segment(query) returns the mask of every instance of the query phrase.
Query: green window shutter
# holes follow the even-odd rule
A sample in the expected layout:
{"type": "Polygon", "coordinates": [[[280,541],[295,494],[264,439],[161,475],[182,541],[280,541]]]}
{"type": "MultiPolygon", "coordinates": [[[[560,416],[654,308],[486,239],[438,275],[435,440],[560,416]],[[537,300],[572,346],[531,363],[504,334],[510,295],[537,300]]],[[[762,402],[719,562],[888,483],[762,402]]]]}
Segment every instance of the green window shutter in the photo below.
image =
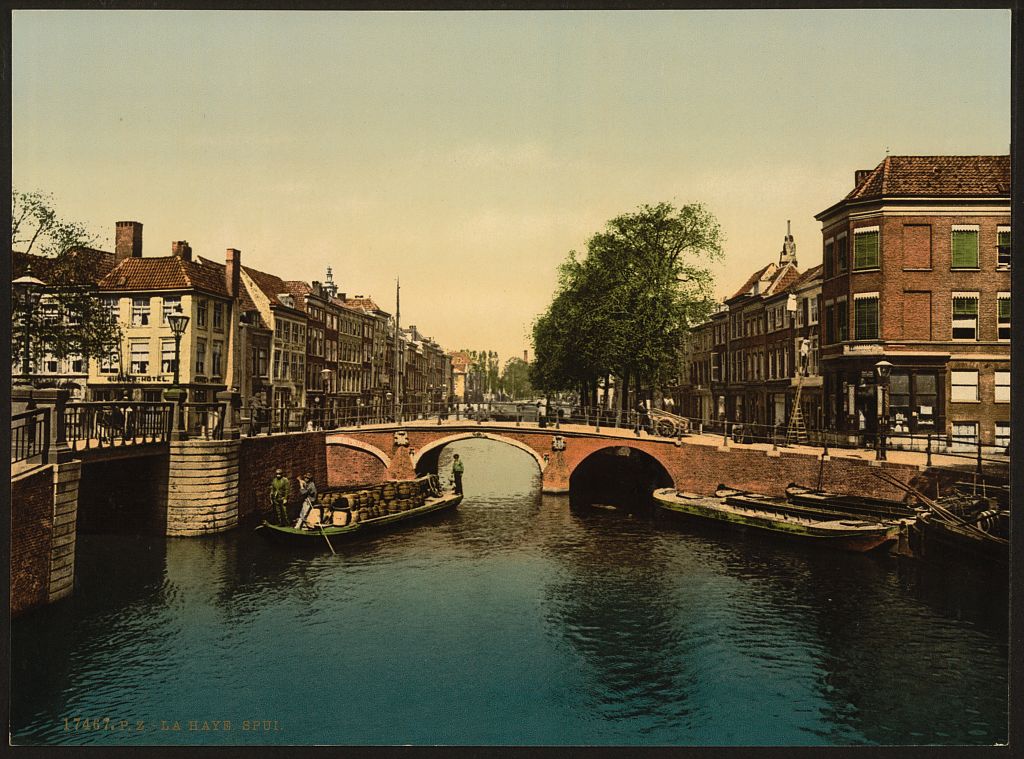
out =
{"type": "Polygon", "coordinates": [[[860,269],[877,268],[879,265],[879,239],[878,232],[874,231],[855,235],[854,254],[854,270],[860,269]]]}
{"type": "Polygon", "coordinates": [[[855,301],[855,340],[878,339],[878,298],[865,298],[855,301]]]}
{"type": "Polygon", "coordinates": [[[1011,298],[1000,298],[997,300],[998,306],[998,316],[1000,321],[1005,320],[1009,321],[1011,314],[1011,298]]]}
{"type": "Polygon", "coordinates": [[[978,268],[978,231],[956,231],[952,232],[952,268],[978,268]]]}

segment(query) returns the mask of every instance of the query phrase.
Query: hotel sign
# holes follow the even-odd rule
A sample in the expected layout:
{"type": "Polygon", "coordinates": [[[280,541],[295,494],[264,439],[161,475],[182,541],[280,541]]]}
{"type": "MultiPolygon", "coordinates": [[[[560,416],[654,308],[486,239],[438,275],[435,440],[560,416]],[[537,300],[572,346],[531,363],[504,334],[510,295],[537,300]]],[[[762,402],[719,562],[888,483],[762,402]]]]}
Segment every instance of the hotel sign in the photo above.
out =
{"type": "Polygon", "coordinates": [[[122,383],[126,384],[137,383],[169,383],[173,380],[171,375],[142,375],[136,376],[125,375],[121,376],[107,376],[107,381],[111,383],[122,383]]]}

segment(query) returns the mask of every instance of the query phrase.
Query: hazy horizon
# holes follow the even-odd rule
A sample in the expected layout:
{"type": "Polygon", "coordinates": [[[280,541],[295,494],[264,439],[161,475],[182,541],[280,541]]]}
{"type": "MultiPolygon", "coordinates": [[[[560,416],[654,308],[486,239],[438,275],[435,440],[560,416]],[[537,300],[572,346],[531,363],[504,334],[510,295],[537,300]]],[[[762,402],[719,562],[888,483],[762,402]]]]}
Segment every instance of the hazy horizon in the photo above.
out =
{"type": "Polygon", "coordinates": [[[529,348],[529,324],[550,303],[559,264],[611,218],[648,202],[705,203],[725,231],[725,261],[716,267],[718,296],[731,294],[750,271],[777,257],[790,219],[802,269],[820,262],[820,227],[812,217],[852,189],[854,170],[874,167],[889,154],[1006,154],[1010,138],[1010,14],[1008,10],[373,12],[15,10],[12,14],[12,177],[15,190],[53,192],[60,215],[84,223],[112,245],[116,220],[143,222],[145,255],[168,255],[172,240],[189,240],[195,254],[220,261],[228,247],[242,250],[242,263],[289,279],[322,280],[329,265],[341,291],[368,296],[393,312],[396,276],[402,279],[402,325],[414,324],[446,349],[497,349],[503,361],[529,348]]]}

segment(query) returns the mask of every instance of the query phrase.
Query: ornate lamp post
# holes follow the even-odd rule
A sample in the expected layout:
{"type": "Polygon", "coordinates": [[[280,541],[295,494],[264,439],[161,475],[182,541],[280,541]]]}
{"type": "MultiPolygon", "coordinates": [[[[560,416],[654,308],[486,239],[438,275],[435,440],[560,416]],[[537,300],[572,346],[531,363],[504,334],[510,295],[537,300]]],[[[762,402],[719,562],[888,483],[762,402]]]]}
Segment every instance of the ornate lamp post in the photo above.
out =
{"type": "Polygon", "coordinates": [[[180,387],[180,343],[190,318],[183,313],[180,305],[166,317],[175,341],[175,351],[173,385],[170,389],[165,391],[164,398],[174,403],[177,420],[177,428],[172,433],[172,437],[179,439],[185,436],[184,424],[183,405],[187,392],[180,387]]]}
{"type": "Polygon", "coordinates": [[[23,349],[21,372],[24,384],[30,384],[31,364],[30,352],[31,342],[31,329],[34,311],[42,296],[41,288],[45,286],[44,282],[32,276],[30,266],[25,274],[12,282],[12,286],[15,292],[20,294],[24,310],[22,330],[23,349]]]}
{"type": "Polygon", "coordinates": [[[889,414],[889,383],[891,371],[893,365],[884,359],[877,362],[874,367],[878,382],[880,396],[879,400],[880,410],[879,408],[877,431],[878,437],[877,460],[886,460],[886,449],[889,414]]]}
{"type": "Polygon", "coordinates": [[[389,390],[385,395],[386,404],[388,409],[394,410],[392,406],[393,394],[389,390]]]}
{"type": "Polygon", "coordinates": [[[328,395],[331,389],[330,386],[330,380],[333,372],[327,368],[321,370],[323,397],[321,427],[325,427],[329,426],[323,422],[327,422],[328,412],[328,395]]]}

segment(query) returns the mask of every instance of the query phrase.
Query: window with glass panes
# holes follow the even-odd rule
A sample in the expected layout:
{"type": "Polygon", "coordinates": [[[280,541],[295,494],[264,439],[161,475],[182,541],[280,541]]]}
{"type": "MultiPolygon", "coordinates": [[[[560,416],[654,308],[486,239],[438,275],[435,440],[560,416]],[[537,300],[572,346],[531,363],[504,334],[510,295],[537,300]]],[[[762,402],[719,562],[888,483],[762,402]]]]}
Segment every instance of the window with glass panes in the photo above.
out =
{"type": "Polygon", "coordinates": [[[825,278],[833,277],[834,267],[834,239],[829,239],[824,243],[823,260],[823,274],[825,278]]]}
{"type": "Polygon", "coordinates": [[[172,373],[174,369],[175,347],[173,339],[161,338],[161,373],[172,373]]]}
{"type": "Polygon", "coordinates": [[[879,227],[868,227],[854,230],[854,256],[853,269],[858,270],[879,268],[879,227]]]}
{"type": "Polygon", "coordinates": [[[207,325],[208,311],[208,301],[205,299],[199,299],[196,308],[196,322],[198,327],[204,327],[207,325]]]}
{"type": "Polygon", "coordinates": [[[952,300],[952,339],[957,340],[976,340],[978,335],[978,293],[954,293],[952,300]]]}
{"type": "Polygon", "coordinates": [[[835,309],[833,304],[827,304],[825,307],[825,344],[832,344],[836,342],[835,319],[835,309]]]}
{"type": "Polygon", "coordinates": [[[130,371],[134,374],[147,374],[149,361],[149,348],[148,341],[142,340],[134,340],[130,342],[130,371]]]}
{"type": "Polygon", "coordinates": [[[150,308],[150,302],[148,298],[132,298],[132,326],[144,326],[149,324],[150,308]]]}
{"type": "Polygon", "coordinates": [[[978,370],[953,370],[951,373],[951,400],[955,402],[969,402],[978,400],[978,370]]]}
{"type": "Polygon", "coordinates": [[[971,450],[976,448],[978,437],[978,422],[974,421],[954,421],[952,427],[953,449],[958,451],[971,450]]]}
{"type": "Polygon", "coordinates": [[[894,370],[890,373],[889,384],[889,418],[891,430],[898,432],[908,427],[911,409],[911,381],[909,372],[894,370]]]}
{"type": "Polygon", "coordinates": [[[161,322],[162,326],[168,324],[167,316],[177,311],[181,308],[181,298],[178,296],[165,296],[162,300],[161,322]]]}
{"type": "Polygon", "coordinates": [[[222,365],[223,343],[222,341],[216,340],[212,342],[211,363],[211,376],[217,377],[221,376],[222,365]]]}
{"type": "Polygon", "coordinates": [[[216,330],[223,330],[224,310],[224,304],[216,301],[213,306],[213,328],[216,330]]]}
{"type": "Polygon", "coordinates": [[[917,411],[917,429],[934,429],[937,411],[938,395],[938,381],[937,374],[933,372],[917,373],[913,376],[913,411],[917,411]]]}
{"type": "Polygon", "coordinates": [[[979,231],[978,226],[953,226],[951,234],[951,268],[958,269],[975,269],[979,267],[979,249],[978,245],[979,231]]]}
{"type": "Polygon", "coordinates": [[[877,293],[856,298],[854,304],[855,340],[868,340],[877,339],[879,334],[878,328],[879,316],[879,301],[877,293]]]}
{"type": "Polygon", "coordinates": [[[845,232],[837,238],[835,243],[836,249],[836,264],[838,272],[842,273],[846,271],[848,267],[848,239],[845,232]]]}
{"type": "Polygon", "coordinates": [[[995,424],[995,445],[1000,448],[1008,448],[1010,444],[1010,425],[1009,421],[997,421],[995,424]]]}
{"type": "Polygon", "coordinates": [[[206,372],[205,366],[207,349],[207,340],[201,338],[196,341],[195,372],[198,375],[204,376],[206,372]]]}
{"type": "Polygon", "coordinates": [[[839,342],[843,342],[849,339],[848,336],[849,318],[848,313],[848,301],[844,298],[836,302],[836,335],[839,342]]]}
{"type": "Polygon", "coordinates": [[[1003,225],[997,228],[997,264],[1001,266],[1009,266],[1011,262],[1011,228],[1003,225]]]}
{"type": "Polygon", "coordinates": [[[999,293],[997,299],[997,331],[998,339],[1006,341],[1010,340],[1011,334],[1011,301],[1009,293],[999,293]]]}
{"type": "Polygon", "coordinates": [[[120,362],[120,347],[116,346],[107,356],[101,358],[99,364],[99,371],[103,374],[110,374],[119,372],[120,362]]]}
{"type": "Polygon", "coordinates": [[[1010,371],[994,371],[994,377],[995,382],[994,387],[994,401],[1000,403],[1010,403],[1010,371]]]}

